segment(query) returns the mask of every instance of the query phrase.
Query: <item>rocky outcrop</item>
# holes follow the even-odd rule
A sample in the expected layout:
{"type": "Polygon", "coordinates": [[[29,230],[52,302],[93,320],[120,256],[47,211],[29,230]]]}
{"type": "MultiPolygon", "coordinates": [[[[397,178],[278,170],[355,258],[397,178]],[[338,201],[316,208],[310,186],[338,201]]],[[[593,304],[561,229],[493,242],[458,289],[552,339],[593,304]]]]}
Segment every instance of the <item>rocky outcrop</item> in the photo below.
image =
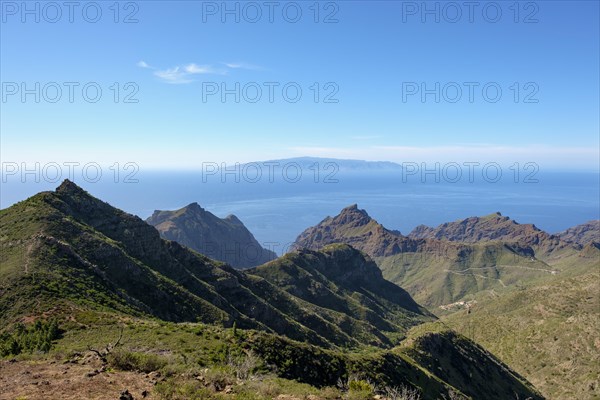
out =
{"type": "Polygon", "coordinates": [[[435,239],[445,241],[468,243],[474,243],[494,241],[500,241],[510,243],[518,243],[522,246],[528,246],[534,249],[537,256],[546,256],[555,251],[573,247],[558,236],[549,234],[532,224],[520,224],[499,212],[482,217],[471,217],[461,220],[442,224],[435,228],[419,225],[408,235],[412,239],[435,239]]]}
{"type": "Polygon", "coordinates": [[[262,247],[252,234],[236,216],[230,215],[222,219],[205,210],[197,203],[192,203],[183,208],[175,211],[155,211],[151,217],[147,219],[147,223],[154,226],[160,233],[161,237],[165,239],[175,241],[209,257],[229,264],[238,269],[248,268],[263,264],[276,258],[276,254],[272,251],[262,247]]]}
{"type": "Polygon", "coordinates": [[[402,235],[398,232],[389,230],[370,217],[366,211],[361,209],[355,204],[345,208],[336,217],[327,217],[316,226],[308,228],[298,236],[293,246],[296,249],[306,248],[316,250],[333,243],[346,243],[364,252],[372,257],[383,257],[405,252],[414,252],[426,245],[424,240],[413,240],[402,235]]]}
{"type": "Polygon", "coordinates": [[[557,234],[562,240],[572,243],[584,246],[595,243],[600,243],[600,220],[592,220],[583,224],[575,226],[557,234]]]}

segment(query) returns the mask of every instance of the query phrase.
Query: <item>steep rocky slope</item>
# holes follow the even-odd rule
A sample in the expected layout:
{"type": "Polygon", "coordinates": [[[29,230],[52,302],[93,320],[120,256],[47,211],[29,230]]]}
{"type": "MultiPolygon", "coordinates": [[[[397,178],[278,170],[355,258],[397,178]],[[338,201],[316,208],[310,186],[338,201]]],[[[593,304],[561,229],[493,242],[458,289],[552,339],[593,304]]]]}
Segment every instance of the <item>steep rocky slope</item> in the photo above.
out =
{"type": "MultiPolygon", "coordinates": [[[[389,339],[357,314],[343,315],[336,311],[315,305],[295,297],[257,276],[244,274],[225,264],[214,261],[173,242],[161,239],[157,230],[137,217],[116,209],[94,197],[67,180],[54,192],[44,192],[0,212],[2,258],[0,311],[3,319],[8,319],[37,308],[68,300],[97,309],[108,308],[136,315],[150,315],[169,321],[201,321],[229,326],[236,322],[238,327],[262,329],[324,346],[357,346],[359,337],[372,344],[386,347],[392,344],[389,339]],[[352,320],[351,330],[345,332],[337,323],[344,318],[352,320]]],[[[427,317],[414,308],[414,302],[407,302],[411,309],[397,309],[399,319],[406,318],[405,329],[427,317]]],[[[359,253],[357,263],[366,262],[359,253]]]]}
{"type": "Polygon", "coordinates": [[[205,210],[195,202],[183,208],[175,211],[156,211],[145,221],[158,230],[162,238],[175,241],[209,257],[221,261],[226,262],[236,268],[244,269],[263,264],[276,258],[276,254],[272,251],[263,248],[250,232],[236,216],[230,215],[222,219],[205,210]]]}
{"type": "Polygon", "coordinates": [[[495,240],[469,243],[427,238],[411,238],[384,227],[368,215],[366,211],[353,205],[342,210],[338,216],[326,218],[316,226],[307,229],[299,235],[294,245],[297,248],[319,249],[328,244],[335,243],[347,243],[368,254],[374,259],[382,270],[384,277],[405,289],[421,304],[438,310],[437,306],[443,306],[467,299],[485,290],[500,290],[523,281],[527,281],[553,274],[558,272],[536,257],[534,249],[525,242],[506,242],[495,240]]]}
{"type": "Polygon", "coordinates": [[[580,225],[575,226],[557,234],[558,237],[567,242],[578,244],[583,246],[595,243],[600,243],[600,220],[592,220],[580,225]]]}
{"type": "Polygon", "coordinates": [[[562,250],[573,250],[573,246],[563,240],[558,236],[549,234],[541,230],[532,224],[520,224],[508,217],[498,212],[484,217],[472,217],[457,221],[445,223],[435,228],[419,225],[408,236],[417,239],[434,239],[467,243],[475,243],[491,241],[497,241],[519,243],[524,246],[529,246],[535,251],[536,257],[542,259],[550,257],[562,250]]]}
{"type": "MultiPolygon", "coordinates": [[[[319,387],[358,375],[384,386],[407,385],[419,391],[426,400],[446,396],[489,398],[497,393],[542,398],[527,382],[470,341],[451,332],[424,328],[417,334],[408,331],[434,318],[416,303],[404,290],[386,281],[369,257],[347,245],[331,245],[320,251],[298,251],[245,273],[208,258],[171,241],[161,239],[157,230],[140,219],[91,196],[72,182],[66,181],[53,192],[43,192],[0,212],[0,356],[35,350],[39,359],[54,346],[60,348],[50,357],[75,357],[75,363],[100,353],[88,349],[111,348],[105,344],[119,329],[126,338],[116,354],[101,363],[111,362],[117,369],[153,371],[166,367],[171,379],[185,380],[186,374],[173,374],[173,370],[188,370],[209,364],[216,369],[231,368],[233,356],[245,358],[252,351],[282,378],[295,380],[319,387]],[[447,363],[444,355],[451,351],[461,367],[447,363]],[[494,387],[483,384],[488,379],[499,382],[494,387]],[[430,346],[425,337],[441,345],[430,346]]],[[[211,385],[213,393],[223,391],[221,380],[211,385]]],[[[115,371],[102,370],[89,373],[86,378],[115,371]]],[[[6,393],[34,393],[13,390],[3,382],[6,393]]],[[[210,399],[206,386],[200,389],[210,399]]],[[[235,390],[245,390],[241,382],[235,390]]]]}

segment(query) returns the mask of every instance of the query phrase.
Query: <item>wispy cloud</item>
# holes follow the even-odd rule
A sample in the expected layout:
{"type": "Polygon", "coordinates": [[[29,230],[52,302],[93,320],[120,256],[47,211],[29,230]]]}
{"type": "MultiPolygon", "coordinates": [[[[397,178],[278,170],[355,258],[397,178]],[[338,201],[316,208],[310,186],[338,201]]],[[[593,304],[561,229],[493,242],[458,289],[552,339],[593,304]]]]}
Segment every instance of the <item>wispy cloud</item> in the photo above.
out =
{"type": "Polygon", "coordinates": [[[183,68],[186,73],[193,74],[224,74],[225,72],[226,71],[214,69],[212,66],[208,65],[199,65],[192,63],[183,67],[183,68]]]}
{"type": "Polygon", "coordinates": [[[144,61],[140,60],[136,65],[141,68],[150,69],[155,69],[144,61]]]}
{"type": "Polygon", "coordinates": [[[264,68],[260,66],[254,64],[243,62],[223,62],[222,64],[231,69],[235,69],[256,70],[263,70],[264,68]]]}
{"type": "Polygon", "coordinates": [[[154,72],[154,75],[167,83],[176,84],[184,84],[194,82],[193,76],[196,75],[212,74],[217,75],[225,75],[227,71],[216,69],[209,65],[199,65],[192,63],[182,66],[178,66],[164,70],[158,70],[154,72]]]}
{"type": "Polygon", "coordinates": [[[160,69],[153,66],[142,60],[135,64],[141,68],[154,70],[153,74],[163,82],[173,84],[186,84],[195,82],[194,75],[212,74],[215,75],[227,75],[229,70],[263,70],[264,68],[257,65],[244,62],[230,62],[232,63],[221,62],[222,67],[217,67],[207,64],[202,65],[191,63],[183,65],[179,65],[165,69],[160,69]]]}
{"type": "Polygon", "coordinates": [[[173,84],[185,84],[194,82],[194,76],[197,75],[209,74],[218,75],[226,75],[227,71],[222,68],[216,68],[210,65],[200,65],[193,63],[173,67],[165,69],[158,69],[141,60],[136,65],[141,68],[154,70],[153,74],[163,82],[173,84]]]}
{"type": "Polygon", "coordinates": [[[177,84],[181,84],[190,83],[194,80],[190,78],[190,74],[185,72],[179,66],[164,70],[159,70],[153,73],[155,76],[167,83],[177,84]]]}

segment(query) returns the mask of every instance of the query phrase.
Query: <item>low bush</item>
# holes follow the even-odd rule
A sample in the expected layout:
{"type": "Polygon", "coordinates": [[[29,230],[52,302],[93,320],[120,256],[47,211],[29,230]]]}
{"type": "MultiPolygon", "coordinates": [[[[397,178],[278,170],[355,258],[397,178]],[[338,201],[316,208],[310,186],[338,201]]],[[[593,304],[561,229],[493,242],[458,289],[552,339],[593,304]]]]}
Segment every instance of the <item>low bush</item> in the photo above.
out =
{"type": "Polygon", "coordinates": [[[167,360],[163,357],[150,353],[146,353],[130,352],[122,350],[116,350],[107,355],[107,360],[112,367],[125,371],[136,371],[148,373],[162,369],[167,365],[167,360]]]}

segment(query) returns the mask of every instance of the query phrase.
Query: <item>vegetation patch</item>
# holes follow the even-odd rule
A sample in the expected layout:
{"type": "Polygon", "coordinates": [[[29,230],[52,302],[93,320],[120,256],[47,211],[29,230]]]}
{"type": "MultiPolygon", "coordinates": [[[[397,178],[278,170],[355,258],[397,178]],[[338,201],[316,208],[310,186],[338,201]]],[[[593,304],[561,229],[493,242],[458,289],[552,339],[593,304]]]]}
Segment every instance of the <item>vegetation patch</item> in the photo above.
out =
{"type": "Polygon", "coordinates": [[[38,319],[36,322],[27,326],[21,323],[15,325],[14,330],[10,333],[6,333],[0,334],[0,355],[1,357],[18,355],[22,353],[47,352],[51,349],[54,341],[59,338],[61,333],[56,320],[42,321],[38,319]]]}

